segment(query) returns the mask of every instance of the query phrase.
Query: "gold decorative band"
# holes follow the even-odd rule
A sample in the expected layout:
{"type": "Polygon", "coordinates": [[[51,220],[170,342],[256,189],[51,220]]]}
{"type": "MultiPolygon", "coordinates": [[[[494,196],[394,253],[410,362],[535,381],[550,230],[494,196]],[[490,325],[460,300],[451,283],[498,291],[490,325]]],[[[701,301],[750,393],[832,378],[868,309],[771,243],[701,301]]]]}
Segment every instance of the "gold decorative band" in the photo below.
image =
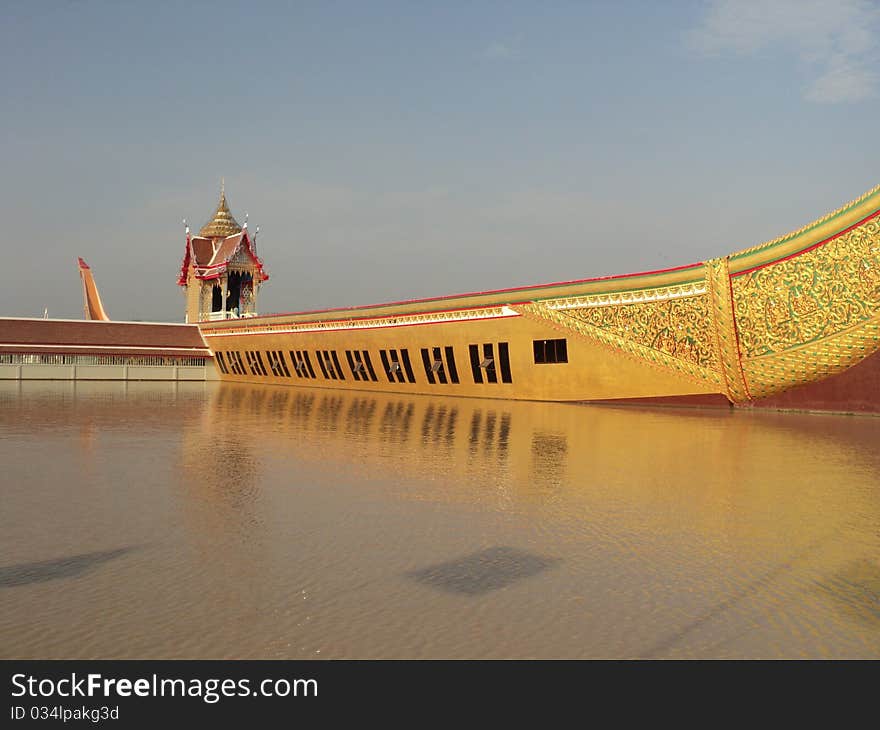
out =
{"type": "Polygon", "coordinates": [[[707,293],[703,281],[691,282],[691,283],[640,290],[567,297],[541,300],[543,304],[554,310],[566,310],[571,309],[629,305],[636,304],[667,301],[693,297],[707,293]]]}
{"type": "Polygon", "coordinates": [[[344,320],[321,320],[298,323],[290,322],[273,324],[261,323],[216,329],[204,328],[201,333],[206,337],[219,337],[258,333],[263,334],[288,334],[306,332],[367,329],[385,327],[397,327],[410,325],[435,324],[457,321],[466,321],[519,316],[515,310],[506,306],[488,308],[392,316],[385,317],[344,320]]]}
{"type": "Polygon", "coordinates": [[[706,261],[706,281],[710,299],[710,310],[718,355],[722,370],[726,387],[725,394],[732,403],[748,402],[752,397],[749,391],[742,368],[731,290],[728,257],[724,257],[706,261]]]}

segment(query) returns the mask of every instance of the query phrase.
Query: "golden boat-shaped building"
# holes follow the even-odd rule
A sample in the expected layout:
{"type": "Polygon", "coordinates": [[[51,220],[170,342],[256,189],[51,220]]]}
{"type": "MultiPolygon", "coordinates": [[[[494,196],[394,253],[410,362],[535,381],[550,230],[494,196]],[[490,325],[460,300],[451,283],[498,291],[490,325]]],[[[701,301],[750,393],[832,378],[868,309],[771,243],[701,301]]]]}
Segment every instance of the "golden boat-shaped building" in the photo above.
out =
{"type": "Polygon", "coordinates": [[[725,257],[667,270],[334,310],[254,316],[256,290],[267,277],[248,231],[234,222],[223,195],[216,214],[198,236],[189,236],[179,283],[187,288],[188,321],[198,321],[223,380],[362,390],[554,401],[595,401],[716,395],[739,405],[840,373],[874,353],[880,346],[880,188],[797,231],[761,245],[725,257]]]}

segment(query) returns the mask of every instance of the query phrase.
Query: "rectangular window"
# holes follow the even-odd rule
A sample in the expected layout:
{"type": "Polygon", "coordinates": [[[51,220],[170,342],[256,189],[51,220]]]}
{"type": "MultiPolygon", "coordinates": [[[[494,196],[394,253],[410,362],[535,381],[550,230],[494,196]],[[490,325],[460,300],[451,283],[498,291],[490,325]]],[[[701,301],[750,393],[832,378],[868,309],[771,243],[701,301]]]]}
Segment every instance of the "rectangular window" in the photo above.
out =
{"type": "Polygon", "coordinates": [[[308,378],[305,363],[302,357],[301,351],[289,351],[293,366],[294,371],[298,378],[308,378]]]}
{"type": "Polygon", "coordinates": [[[310,357],[308,351],[303,351],[303,356],[310,378],[315,379],[316,375],[311,363],[310,357]]]}
{"type": "Polygon", "coordinates": [[[277,356],[283,373],[285,377],[291,377],[289,370],[288,370],[283,351],[277,351],[277,356]]]}
{"type": "MultiPolygon", "coordinates": [[[[389,382],[395,382],[404,383],[404,371],[401,365],[400,358],[397,350],[381,350],[380,354],[385,372],[389,382]]],[[[406,360],[408,369],[411,370],[408,364],[408,357],[406,360]]],[[[403,351],[405,357],[406,351],[403,351]]]]}
{"type": "Polygon", "coordinates": [[[432,384],[438,383],[443,384],[451,383],[455,384],[460,383],[455,362],[453,348],[449,346],[443,347],[421,348],[421,357],[427,380],[432,384]]]}
{"type": "Polygon", "coordinates": [[[450,380],[454,384],[459,384],[459,379],[455,362],[453,346],[445,346],[446,364],[450,380]]]}
{"type": "MultiPolygon", "coordinates": [[[[299,351],[295,351],[295,361],[298,371],[302,373],[302,377],[314,379],[316,377],[315,372],[312,366],[309,352],[305,350],[299,351]]],[[[294,351],[291,351],[291,356],[294,357],[294,351]]]]}
{"type": "Polygon", "coordinates": [[[390,364],[388,356],[386,350],[380,350],[380,357],[382,364],[383,369],[389,382],[394,382],[393,373],[390,364]]]}
{"type": "MultiPolygon", "coordinates": [[[[416,383],[408,352],[406,349],[397,350],[393,349],[379,351],[382,367],[388,382],[392,383],[396,382],[401,383],[407,382],[412,383],[416,383]]],[[[372,367],[367,350],[363,351],[366,367],[372,373],[372,367]]]]}
{"type": "Polygon", "coordinates": [[[494,343],[473,344],[469,345],[470,360],[474,383],[498,383],[500,374],[502,383],[512,383],[509,354],[509,342],[499,342],[496,355],[494,343]]]}
{"type": "Polygon", "coordinates": [[[258,367],[262,374],[262,375],[266,376],[268,373],[264,365],[262,357],[259,351],[255,351],[254,353],[258,367]]]}
{"type": "Polygon", "coordinates": [[[277,361],[277,357],[274,351],[266,351],[266,355],[269,363],[269,369],[273,375],[277,377],[281,375],[280,366],[277,361]]]}
{"type": "Polygon", "coordinates": [[[363,372],[364,370],[362,363],[355,361],[350,350],[346,350],[345,352],[349,367],[355,381],[360,381],[363,375],[365,380],[367,375],[363,372]]]}
{"type": "Polygon", "coordinates": [[[469,344],[469,352],[473,378],[474,382],[479,384],[483,383],[482,370],[480,367],[481,358],[480,358],[478,346],[475,344],[469,344]]]}
{"type": "Polygon", "coordinates": [[[427,349],[422,347],[421,353],[423,364],[427,379],[429,384],[435,384],[435,372],[432,367],[432,363],[427,349]]]}
{"type": "Polygon", "coordinates": [[[326,369],[330,379],[337,380],[338,376],[335,370],[333,362],[329,351],[325,350],[321,354],[322,360],[323,362],[322,369],[326,369]]]}
{"type": "Polygon", "coordinates": [[[434,347],[432,351],[433,361],[431,366],[441,384],[447,384],[448,381],[442,356],[442,352],[440,347],[434,347]]]}
{"type": "Polygon", "coordinates": [[[366,367],[370,377],[370,381],[377,382],[377,377],[374,370],[368,350],[361,351],[362,359],[366,367]]]}
{"type": "Polygon", "coordinates": [[[248,367],[252,375],[258,376],[260,373],[257,367],[256,360],[253,355],[253,351],[245,351],[245,355],[248,365],[248,367]]]}
{"type": "Polygon", "coordinates": [[[416,383],[409,355],[408,350],[404,348],[400,352],[403,364],[407,379],[409,383],[416,383]]]}
{"type": "Polygon", "coordinates": [[[533,341],[534,355],[534,363],[539,364],[568,363],[567,350],[567,339],[554,339],[552,340],[537,340],[533,341]]]}
{"type": "Polygon", "coordinates": [[[389,350],[390,370],[396,382],[403,383],[405,379],[403,370],[401,366],[399,354],[397,350],[389,350]]]}
{"type": "Polygon", "coordinates": [[[346,350],[346,356],[353,378],[358,381],[375,381],[377,380],[371,364],[368,351],[350,350],[346,350]]]}
{"type": "Polygon", "coordinates": [[[269,368],[274,376],[279,377],[291,377],[284,361],[283,353],[280,351],[265,351],[269,362],[269,368]]]}
{"type": "Polygon", "coordinates": [[[320,369],[325,379],[330,379],[326,366],[323,353],[320,351],[316,351],[316,355],[320,369]]]}
{"type": "Polygon", "coordinates": [[[480,367],[485,371],[486,375],[487,381],[491,383],[498,383],[493,344],[489,343],[485,343],[483,347],[483,359],[481,360],[480,367]]]}
{"type": "Polygon", "coordinates": [[[296,350],[297,351],[289,351],[290,356],[293,364],[294,370],[299,378],[313,379],[315,376],[311,363],[308,352],[296,350]]]}
{"type": "Polygon", "coordinates": [[[340,380],[346,380],[342,370],[337,354],[334,349],[331,353],[336,372],[340,380]]]}
{"type": "Polygon", "coordinates": [[[512,379],[511,374],[509,358],[509,348],[507,342],[499,342],[498,346],[499,364],[503,383],[512,383],[512,379]]]}

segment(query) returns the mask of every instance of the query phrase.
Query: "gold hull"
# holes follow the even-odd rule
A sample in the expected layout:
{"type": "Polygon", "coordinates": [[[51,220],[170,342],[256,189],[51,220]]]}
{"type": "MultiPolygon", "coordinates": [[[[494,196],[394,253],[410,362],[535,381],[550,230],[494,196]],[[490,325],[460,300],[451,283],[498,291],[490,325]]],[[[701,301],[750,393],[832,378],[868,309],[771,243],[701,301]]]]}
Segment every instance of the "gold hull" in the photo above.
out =
{"type": "Polygon", "coordinates": [[[531,400],[586,401],[721,394],[738,404],[841,373],[880,348],[880,191],[876,190],[792,234],[730,256],[665,271],[330,311],[265,316],[200,325],[225,380],[364,390],[531,400]]]}

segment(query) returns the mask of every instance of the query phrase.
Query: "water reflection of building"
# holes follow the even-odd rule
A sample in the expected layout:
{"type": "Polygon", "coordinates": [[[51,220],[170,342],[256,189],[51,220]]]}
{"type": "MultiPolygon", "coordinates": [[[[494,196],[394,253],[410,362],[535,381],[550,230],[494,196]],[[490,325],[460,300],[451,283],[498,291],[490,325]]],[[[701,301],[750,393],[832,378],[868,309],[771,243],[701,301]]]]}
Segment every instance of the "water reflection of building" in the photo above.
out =
{"type": "Polygon", "coordinates": [[[233,454],[242,467],[241,479],[259,488],[262,479],[278,479],[278,472],[339,474],[357,473],[390,485],[404,499],[463,502],[493,501],[506,509],[565,508],[575,520],[595,520],[624,506],[659,524],[674,514],[674,524],[684,524],[713,540],[736,533],[757,549],[787,534],[795,545],[806,535],[831,534],[854,515],[877,514],[877,505],[865,505],[864,481],[880,478],[880,459],[872,445],[880,436],[880,419],[852,419],[679,409],[675,411],[377,394],[220,383],[213,389],[195,443],[212,446],[215,453],[233,454]]]}
{"type": "Polygon", "coordinates": [[[379,446],[405,447],[415,463],[440,451],[466,461],[489,456],[499,462],[506,462],[509,457],[514,403],[488,401],[348,393],[228,384],[222,384],[216,389],[210,408],[211,418],[206,421],[207,428],[215,429],[243,415],[259,419],[261,436],[272,438],[288,436],[300,443],[328,440],[340,448],[330,455],[343,458],[356,452],[369,458],[370,452],[383,453],[379,446]]]}

